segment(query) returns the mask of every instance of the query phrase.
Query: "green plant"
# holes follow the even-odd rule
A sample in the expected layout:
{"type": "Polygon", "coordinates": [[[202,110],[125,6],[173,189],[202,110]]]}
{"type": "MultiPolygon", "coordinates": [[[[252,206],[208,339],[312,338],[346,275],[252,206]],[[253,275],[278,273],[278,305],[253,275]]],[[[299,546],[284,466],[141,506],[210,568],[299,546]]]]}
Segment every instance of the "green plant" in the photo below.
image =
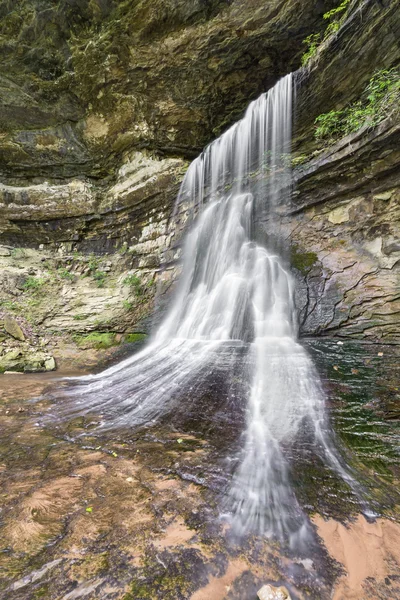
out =
{"type": "Polygon", "coordinates": [[[321,41],[321,34],[317,33],[316,34],[312,34],[303,40],[303,44],[306,46],[306,50],[301,59],[302,66],[305,66],[308,62],[317,52],[319,45],[321,41]]]}
{"type": "Polygon", "coordinates": [[[74,275],[64,267],[62,267],[57,270],[58,277],[59,276],[61,279],[72,280],[74,279],[74,275]]]}
{"type": "Polygon", "coordinates": [[[86,319],[86,315],[84,314],[77,314],[73,316],[73,320],[80,321],[86,319]]]}
{"type": "Polygon", "coordinates": [[[118,248],[117,252],[122,255],[123,255],[128,252],[128,247],[127,242],[123,242],[121,246],[118,248]]]}
{"type": "Polygon", "coordinates": [[[103,287],[104,285],[107,274],[106,272],[98,270],[99,265],[101,260],[93,254],[90,254],[88,262],[88,266],[90,274],[94,279],[98,287],[103,287]]]}
{"type": "Polygon", "coordinates": [[[103,271],[96,271],[93,273],[93,277],[96,282],[98,288],[99,287],[103,287],[105,282],[105,279],[107,275],[107,273],[103,271]]]}
{"type": "Polygon", "coordinates": [[[90,271],[91,272],[95,271],[98,267],[100,262],[98,257],[97,257],[93,254],[92,253],[89,257],[88,263],[88,267],[90,271]]]}
{"type": "Polygon", "coordinates": [[[132,310],[132,309],[134,306],[135,305],[131,302],[127,300],[124,300],[122,304],[123,304],[123,308],[126,310],[132,310]]]}
{"type": "Polygon", "coordinates": [[[17,302],[6,300],[0,300],[0,306],[5,309],[8,310],[13,311],[17,311],[21,308],[19,304],[17,302]]]}
{"type": "Polygon", "coordinates": [[[28,276],[24,283],[23,284],[23,288],[26,290],[30,290],[35,291],[41,288],[41,287],[45,282],[44,278],[40,278],[35,276],[28,276]]]}
{"type": "Polygon", "coordinates": [[[136,296],[141,296],[145,293],[145,289],[140,279],[136,275],[132,274],[130,274],[123,279],[122,284],[125,285],[129,286],[133,289],[136,296]]]}
{"type": "Polygon", "coordinates": [[[315,120],[316,127],[315,138],[333,140],[357,131],[367,124],[373,127],[398,108],[400,97],[400,72],[395,68],[389,70],[385,69],[376,72],[370,80],[363,93],[361,98],[343,109],[321,114],[315,120]]]}
{"type": "Polygon", "coordinates": [[[302,66],[306,66],[309,60],[315,56],[321,43],[339,30],[345,18],[347,9],[350,3],[350,0],[343,0],[338,6],[328,11],[323,16],[323,20],[330,21],[323,34],[319,33],[310,34],[302,43],[307,47],[301,59],[302,66]]]}
{"type": "Polygon", "coordinates": [[[334,8],[329,11],[328,11],[323,15],[323,19],[327,20],[331,20],[331,19],[336,17],[347,9],[350,3],[350,0],[343,0],[339,6],[334,8]]]}
{"type": "Polygon", "coordinates": [[[25,252],[23,248],[13,248],[11,251],[11,257],[14,258],[22,258],[24,255],[25,257],[25,252]]]}

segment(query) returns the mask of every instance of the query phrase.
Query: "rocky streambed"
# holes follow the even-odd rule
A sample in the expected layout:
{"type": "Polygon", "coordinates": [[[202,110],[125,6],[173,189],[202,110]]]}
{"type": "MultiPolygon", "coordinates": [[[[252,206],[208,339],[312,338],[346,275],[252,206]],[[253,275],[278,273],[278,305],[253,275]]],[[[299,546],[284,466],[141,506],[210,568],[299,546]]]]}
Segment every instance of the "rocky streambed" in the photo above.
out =
{"type": "Polygon", "coordinates": [[[367,520],[361,513],[363,507],[347,486],[317,461],[307,461],[307,445],[296,445],[292,476],[297,496],[313,522],[314,540],[305,553],[297,553],[266,538],[255,536],[237,540],[221,514],[224,490],[231,475],[226,462],[243,428],[244,413],[227,398],[222,379],[216,372],[171,421],[151,424],[138,430],[121,430],[106,434],[97,430],[98,414],[55,423],[47,417],[55,410],[53,390],[64,386],[68,403],[68,380],[58,378],[58,373],[2,375],[0,414],[1,525],[0,530],[0,597],[8,600],[53,599],[132,599],[255,600],[263,585],[285,586],[292,599],[391,599],[399,596],[400,539],[398,482],[399,476],[398,347],[310,340],[306,343],[316,362],[328,395],[330,414],[340,450],[358,474],[377,517],[367,520]]]}

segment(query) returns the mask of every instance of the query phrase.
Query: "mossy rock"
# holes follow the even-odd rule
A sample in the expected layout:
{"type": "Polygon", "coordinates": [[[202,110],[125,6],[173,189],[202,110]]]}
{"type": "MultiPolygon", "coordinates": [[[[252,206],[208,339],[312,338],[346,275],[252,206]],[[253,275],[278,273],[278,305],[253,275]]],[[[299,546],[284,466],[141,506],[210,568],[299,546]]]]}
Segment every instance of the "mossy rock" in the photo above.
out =
{"type": "Polygon", "coordinates": [[[21,328],[15,319],[14,319],[8,315],[7,314],[4,318],[4,327],[7,333],[16,339],[21,341],[25,341],[25,336],[21,328]]]}
{"type": "Polygon", "coordinates": [[[51,371],[56,369],[56,364],[54,358],[48,354],[44,352],[28,350],[28,351],[18,348],[17,348],[0,356],[0,374],[8,371],[12,372],[25,373],[51,371]]]}
{"type": "Polygon", "coordinates": [[[105,333],[93,332],[87,335],[75,335],[73,339],[80,349],[107,349],[119,345],[119,341],[117,341],[115,333],[105,333]]]}
{"type": "Polygon", "coordinates": [[[303,274],[307,274],[318,261],[318,255],[313,252],[301,252],[297,246],[292,246],[291,249],[290,261],[292,266],[303,274]]]}
{"type": "Polygon", "coordinates": [[[143,341],[147,338],[147,334],[143,333],[129,333],[124,336],[124,342],[129,343],[134,343],[143,341]]]}

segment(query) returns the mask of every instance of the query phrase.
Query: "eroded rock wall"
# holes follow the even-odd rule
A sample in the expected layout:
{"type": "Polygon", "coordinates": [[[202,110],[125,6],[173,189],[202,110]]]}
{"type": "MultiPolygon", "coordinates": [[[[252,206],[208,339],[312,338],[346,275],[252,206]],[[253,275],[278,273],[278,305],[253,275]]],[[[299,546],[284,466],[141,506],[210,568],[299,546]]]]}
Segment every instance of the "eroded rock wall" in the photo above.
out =
{"type": "MultiPolygon", "coordinates": [[[[298,67],[304,37],[323,28],[322,14],[337,2],[292,1],[168,2],[51,2],[1,0],[0,43],[5,57],[0,70],[0,173],[1,313],[9,313],[44,332],[148,331],[156,288],[166,298],[176,276],[182,232],[189,213],[186,206],[171,219],[175,198],[189,159],[243,113],[250,100],[273,85],[279,76],[298,67]]],[[[323,44],[313,62],[299,73],[294,155],[308,157],[295,171],[296,188],[291,205],[281,210],[283,234],[291,243],[292,268],[297,281],[297,301],[302,334],[350,335],[370,339],[398,340],[399,180],[398,119],[392,118],[373,129],[367,128],[324,149],[314,136],[314,119],[322,112],[338,109],[357,99],[375,70],[395,66],[399,61],[399,11],[391,0],[352,0],[347,19],[336,35],[323,44]]],[[[267,221],[261,225],[265,235],[269,233],[267,221]]]]}
{"type": "Polygon", "coordinates": [[[375,127],[370,124],[332,144],[316,139],[314,120],[322,112],[336,111],[359,99],[368,82],[377,70],[398,68],[400,57],[400,13],[398,2],[366,0],[352,3],[348,16],[338,33],[324,44],[309,67],[299,73],[298,98],[295,145],[296,156],[309,155],[303,164],[295,169],[296,186],[291,205],[285,211],[283,222],[286,234],[292,245],[292,261],[297,281],[297,303],[299,307],[301,330],[304,335],[318,334],[360,338],[372,341],[400,342],[400,113],[396,104],[389,116],[375,127]]]}

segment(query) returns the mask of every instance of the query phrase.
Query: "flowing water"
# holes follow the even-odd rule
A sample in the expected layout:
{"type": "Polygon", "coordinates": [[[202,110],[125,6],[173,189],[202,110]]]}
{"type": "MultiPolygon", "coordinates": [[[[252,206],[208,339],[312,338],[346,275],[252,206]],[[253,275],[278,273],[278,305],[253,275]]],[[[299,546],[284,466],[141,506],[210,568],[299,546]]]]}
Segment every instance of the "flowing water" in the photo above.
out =
{"type": "Polygon", "coordinates": [[[325,415],[324,395],[310,356],[298,342],[292,280],[285,264],[283,248],[279,242],[279,220],[275,222],[276,235],[263,246],[254,241],[254,225],[259,209],[248,184],[252,177],[268,178],[263,202],[273,216],[280,204],[288,201],[290,192],[290,158],[293,82],[291,74],[250,105],[243,119],[210,145],[190,166],[181,187],[176,210],[184,203],[190,204],[194,220],[184,244],[182,272],[170,310],[144,350],[99,374],[73,380],[67,390],[68,402],[62,403],[57,414],[99,414],[99,427],[104,430],[139,426],[170,418],[189,410],[201,385],[223,366],[224,376],[229,382],[228,398],[243,414],[243,431],[238,441],[230,447],[224,460],[232,473],[220,507],[239,534],[254,532],[276,537],[298,547],[310,541],[310,530],[291,483],[290,449],[302,438],[326,464],[338,474],[358,493],[357,485],[334,447],[325,415]]]}

